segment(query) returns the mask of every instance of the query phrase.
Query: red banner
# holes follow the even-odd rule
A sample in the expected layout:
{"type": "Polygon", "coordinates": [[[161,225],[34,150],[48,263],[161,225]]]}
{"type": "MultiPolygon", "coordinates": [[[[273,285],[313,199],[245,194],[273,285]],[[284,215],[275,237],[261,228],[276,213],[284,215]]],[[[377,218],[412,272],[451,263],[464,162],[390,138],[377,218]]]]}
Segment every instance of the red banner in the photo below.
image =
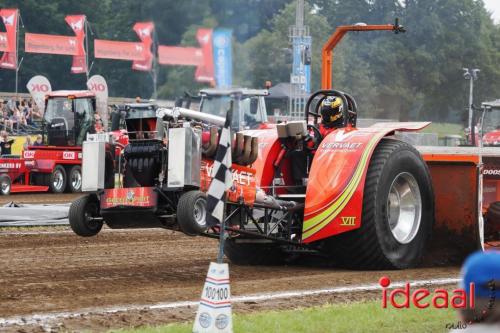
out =
{"type": "Polygon", "coordinates": [[[194,66],[198,66],[203,64],[203,54],[201,48],[187,47],[179,47],[163,46],[159,46],[158,51],[158,59],[160,64],[165,65],[179,65],[194,66]]]}
{"type": "Polygon", "coordinates": [[[94,40],[94,57],[99,58],[123,60],[133,61],[132,69],[143,71],[150,71],[152,67],[153,55],[151,51],[151,47],[153,42],[152,36],[154,29],[154,24],[151,22],[137,22],[133,28],[141,41],[142,42],[128,42],[105,40],[94,40]]]}
{"type": "Polygon", "coordinates": [[[213,84],[215,83],[214,76],[213,52],[212,41],[213,29],[198,29],[196,37],[201,47],[202,52],[203,56],[203,64],[200,66],[198,66],[195,72],[195,79],[199,82],[207,82],[213,84]]]}
{"type": "Polygon", "coordinates": [[[70,15],[65,17],[65,20],[70,26],[74,32],[77,39],[77,54],[73,56],[73,60],[71,70],[72,73],[76,74],[83,73],[87,73],[87,62],[85,48],[84,49],[85,29],[86,19],[85,15],[70,15]]]}
{"type": "Polygon", "coordinates": [[[143,60],[143,47],[142,43],[132,42],[125,42],[94,39],[94,57],[97,58],[111,59],[124,60],[128,60],[132,61],[137,60],[143,60]]]}
{"type": "Polygon", "coordinates": [[[150,71],[152,67],[153,55],[151,51],[151,47],[153,42],[152,35],[154,31],[154,22],[139,22],[134,25],[133,29],[136,33],[140,39],[143,45],[143,60],[134,61],[132,65],[132,69],[142,71],[150,71]]]}
{"type": "Polygon", "coordinates": [[[214,66],[212,40],[213,33],[213,29],[198,29],[196,37],[201,47],[200,48],[188,47],[182,47],[160,46],[158,48],[159,63],[163,65],[178,65],[197,66],[195,73],[195,80],[199,82],[207,82],[214,85],[214,66]]]}
{"type": "Polygon", "coordinates": [[[18,11],[17,9],[0,9],[0,16],[6,28],[6,32],[0,34],[0,51],[3,51],[4,53],[0,59],[0,68],[8,69],[17,70],[17,45],[18,11]]]}
{"type": "Polygon", "coordinates": [[[78,41],[76,37],[53,35],[41,34],[25,33],[25,52],[30,53],[54,54],[63,55],[70,55],[74,56],[78,55],[78,41]]]}
{"type": "Polygon", "coordinates": [[[70,25],[76,36],[68,36],[43,34],[25,33],[25,52],[32,53],[67,55],[73,56],[73,63],[71,68],[71,72],[76,74],[81,73],[86,73],[87,71],[86,54],[84,45],[86,17],[83,15],[70,15],[65,17],[65,21],[70,25]]]}

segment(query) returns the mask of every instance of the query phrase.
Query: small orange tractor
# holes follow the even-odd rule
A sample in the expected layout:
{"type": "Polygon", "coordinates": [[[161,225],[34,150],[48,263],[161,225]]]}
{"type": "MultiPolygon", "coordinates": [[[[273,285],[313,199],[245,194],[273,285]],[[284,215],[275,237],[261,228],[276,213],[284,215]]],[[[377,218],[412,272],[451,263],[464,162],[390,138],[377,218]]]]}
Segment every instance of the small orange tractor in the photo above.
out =
{"type": "MultiPolygon", "coordinates": [[[[331,88],[331,65],[333,49],[347,31],[389,30],[397,33],[404,31],[397,21],[395,25],[360,25],[339,27],[323,48],[322,90],[311,95],[307,103],[305,120],[278,124],[274,128],[247,130],[236,133],[233,145],[233,185],[226,195],[226,216],[228,235],[224,250],[230,261],[237,264],[261,264],[282,262],[290,253],[305,252],[326,256],[349,267],[375,269],[400,269],[414,267],[419,264],[430,246],[431,239],[448,241],[456,247],[468,251],[499,240],[499,220],[487,218],[488,207],[483,206],[483,158],[488,160],[490,167],[500,169],[500,154],[493,150],[474,147],[415,147],[396,138],[397,131],[418,131],[427,126],[429,122],[406,122],[378,123],[366,128],[356,127],[358,111],[353,96],[331,88]],[[343,125],[323,137],[318,129],[320,103],[329,96],[341,97],[343,104],[343,125]],[[305,166],[301,178],[293,172],[297,163],[305,166]]],[[[207,228],[205,194],[210,183],[218,129],[225,119],[180,108],[157,109],[154,121],[137,119],[130,123],[136,132],[124,150],[124,170],[118,171],[124,179],[124,186],[106,187],[103,182],[86,187],[86,179],[103,179],[105,174],[104,154],[111,142],[90,142],[88,152],[84,142],[83,188],[93,192],[73,202],[70,211],[70,223],[74,231],[81,236],[95,236],[105,222],[110,228],[157,227],[180,230],[189,235],[218,237],[218,228],[207,228]],[[140,125],[150,123],[147,134],[140,125]],[[202,132],[209,133],[209,139],[204,142],[202,132]],[[93,164],[86,169],[87,155],[93,164]]],[[[486,187],[489,202],[500,201],[500,188],[498,180],[486,187]]]]}

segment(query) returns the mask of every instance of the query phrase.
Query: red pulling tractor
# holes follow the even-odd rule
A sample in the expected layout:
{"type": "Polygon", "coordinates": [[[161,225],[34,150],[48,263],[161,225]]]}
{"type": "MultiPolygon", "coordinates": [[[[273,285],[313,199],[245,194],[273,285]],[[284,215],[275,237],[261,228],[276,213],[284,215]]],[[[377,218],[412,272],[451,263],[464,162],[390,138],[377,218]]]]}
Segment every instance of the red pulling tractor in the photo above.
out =
{"type": "Polygon", "coordinates": [[[5,155],[0,158],[0,188],[1,194],[24,192],[35,192],[50,191],[54,193],[71,192],[80,192],[82,183],[81,165],[82,157],[82,150],[81,146],[87,134],[94,131],[94,117],[96,106],[96,99],[94,93],[89,91],[57,91],[49,93],[46,97],[46,106],[42,124],[42,129],[44,145],[40,146],[30,146],[23,152],[23,156],[5,155]]]}
{"type": "MultiPolygon", "coordinates": [[[[307,102],[305,120],[279,124],[274,128],[247,130],[236,133],[232,149],[233,187],[227,191],[226,217],[229,233],[224,250],[228,258],[235,264],[261,264],[282,262],[290,253],[305,252],[321,255],[353,268],[386,269],[400,269],[418,266],[429,247],[431,236],[443,246],[450,245],[465,252],[500,241],[500,221],[482,214],[489,209],[483,205],[482,158],[487,155],[492,166],[500,166],[500,156],[497,151],[479,149],[475,147],[414,147],[396,138],[397,131],[416,131],[428,126],[427,122],[410,123],[400,122],[376,124],[366,128],[356,127],[358,111],[355,100],[349,95],[331,88],[331,50],[347,31],[384,30],[399,32],[403,29],[398,24],[375,26],[358,25],[338,28],[323,49],[323,90],[314,93],[307,102]],[[323,137],[318,128],[320,104],[327,96],[335,96],[343,100],[343,125],[323,137]]],[[[164,228],[182,231],[186,234],[218,238],[218,228],[207,229],[205,193],[209,185],[219,126],[225,122],[223,118],[181,108],[157,109],[153,108],[149,112],[128,112],[127,127],[130,140],[113,168],[113,142],[108,138],[91,137],[83,146],[83,190],[91,192],[71,203],[69,218],[73,231],[80,236],[95,236],[105,223],[112,228],[164,228]],[[112,181],[115,173],[123,180],[115,187],[112,181]],[[202,140],[202,132],[209,133],[207,140],[202,140]]],[[[500,185],[488,190],[495,201],[500,201],[500,185]]]]}

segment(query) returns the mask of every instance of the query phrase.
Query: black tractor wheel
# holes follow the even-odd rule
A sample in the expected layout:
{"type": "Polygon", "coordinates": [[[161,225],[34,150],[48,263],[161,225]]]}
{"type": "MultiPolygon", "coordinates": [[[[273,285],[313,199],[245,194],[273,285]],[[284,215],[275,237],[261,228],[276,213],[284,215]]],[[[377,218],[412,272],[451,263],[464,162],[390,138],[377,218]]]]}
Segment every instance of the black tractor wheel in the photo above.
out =
{"type": "Polygon", "coordinates": [[[207,227],[206,223],[207,209],[206,194],[200,191],[194,190],[185,193],[180,197],[177,208],[177,222],[182,232],[188,235],[195,236],[206,231],[207,227]]]}
{"type": "Polygon", "coordinates": [[[266,243],[257,243],[239,242],[235,239],[226,239],[224,246],[224,252],[227,257],[233,264],[240,265],[279,265],[285,262],[286,257],[282,250],[276,244],[266,243]]]}
{"type": "Polygon", "coordinates": [[[81,166],[77,165],[74,166],[70,168],[67,184],[67,191],[73,193],[81,192],[82,186],[82,173],[81,166]]]}
{"type": "Polygon", "coordinates": [[[59,165],[56,165],[53,171],[50,175],[49,185],[49,189],[54,193],[63,193],[66,187],[67,181],[67,175],[65,170],[63,166],[59,165]]]}
{"type": "Polygon", "coordinates": [[[11,180],[9,176],[7,175],[0,175],[0,194],[3,195],[9,195],[11,190],[11,180]]]}
{"type": "Polygon", "coordinates": [[[365,182],[361,225],[359,229],[335,236],[325,241],[326,247],[330,255],[334,256],[345,266],[357,269],[402,269],[414,267],[420,263],[431,235],[434,219],[434,198],[431,179],[427,166],[416,149],[404,142],[397,140],[385,138],[377,146],[371,158],[365,182]]]}
{"type": "Polygon", "coordinates": [[[95,236],[101,229],[103,225],[103,221],[94,219],[94,218],[99,217],[99,212],[98,201],[95,195],[85,195],[72,202],[69,211],[69,221],[72,229],[78,236],[86,237],[95,236]]]}

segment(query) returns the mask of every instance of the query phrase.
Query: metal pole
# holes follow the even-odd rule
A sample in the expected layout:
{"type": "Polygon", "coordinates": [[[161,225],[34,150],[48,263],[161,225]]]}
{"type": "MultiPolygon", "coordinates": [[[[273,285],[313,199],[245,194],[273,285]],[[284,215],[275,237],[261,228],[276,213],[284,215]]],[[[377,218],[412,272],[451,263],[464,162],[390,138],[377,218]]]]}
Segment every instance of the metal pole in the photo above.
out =
{"type": "Polygon", "coordinates": [[[20,69],[22,62],[24,58],[22,57],[18,64],[17,65],[15,79],[15,94],[17,98],[18,90],[18,73],[20,69]]]}
{"type": "Polygon", "coordinates": [[[15,85],[15,91],[16,97],[17,99],[18,89],[18,74],[19,70],[22,60],[18,63],[19,56],[18,58],[19,52],[19,24],[20,18],[19,11],[17,11],[16,26],[16,66],[15,85]]]}
{"type": "Polygon", "coordinates": [[[88,25],[86,15],[85,18],[85,56],[86,76],[86,80],[88,83],[89,77],[89,71],[90,73],[88,60],[89,59],[88,54],[88,35],[87,37],[88,30],[88,25]]]}
{"type": "MultiPolygon", "coordinates": [[[[226,216],[225,211],[225,205],[224,206],[223,215],[222,220],[220,224],[219,246],[219,250],[217,258],[217,263],[221,264],[223,263],[224,251],[224,246],[226,237],[225,226],[225,220],[226,216]]],[[[223,200],[224,204],[226,201],[226,194],[224,194],[223,200]]]]}
{"type": "Polygon", "coordinates": [[[474,126],[473,121],[473,93],[474,79],[472,73],[471,74],[470,80],[469,103],[469,119],[468,124],[470,129],[472,130],[472,126],[474,126]]]}

